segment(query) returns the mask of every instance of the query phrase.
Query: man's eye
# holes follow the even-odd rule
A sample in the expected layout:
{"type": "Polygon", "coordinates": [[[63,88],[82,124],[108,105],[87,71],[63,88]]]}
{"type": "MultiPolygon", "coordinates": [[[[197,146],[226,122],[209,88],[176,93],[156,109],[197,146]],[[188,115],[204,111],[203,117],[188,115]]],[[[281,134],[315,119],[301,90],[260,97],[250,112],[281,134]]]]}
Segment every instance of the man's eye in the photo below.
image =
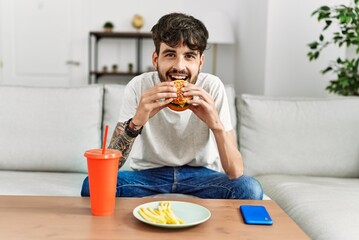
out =
{"type": "Polygon", "coordinates": [[[166,54],[165,57],[174,57],[176,55],[172,54],[166,54]]]}

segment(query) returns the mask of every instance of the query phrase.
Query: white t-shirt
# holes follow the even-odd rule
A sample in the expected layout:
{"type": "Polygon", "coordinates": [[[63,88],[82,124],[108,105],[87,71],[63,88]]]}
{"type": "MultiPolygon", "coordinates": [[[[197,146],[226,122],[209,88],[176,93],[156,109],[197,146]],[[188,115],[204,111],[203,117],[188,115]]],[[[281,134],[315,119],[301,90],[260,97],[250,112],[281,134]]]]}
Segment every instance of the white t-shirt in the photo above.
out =
{"type": "MultiPolygon", "coordinates": [[[[168,108],[164,108],[151,118],[143,127],[142,134],[137,137],[129,157],[131,160],[131,169],[139,170],[167,166],[181,166],[185,165],[194,166],[201,166],[222,172],[217,146],[213,134],[205,123],[198,118],[191,110],[186,110],[179,113],[168,108]]],[[[123,98],[123,103],[121,108],[119,121],[122,122],[126,121],[134,116],[138,105],[140,101],[142,93],[160,82],[157,72],[149,72],[138,76],[132,79],[126,86],[123,98]]],[[[205,90],[212,95],[220,118],[226,132],[233,129],[231,122],[229,107],[224,85],[218,77],[208,74],[200,73],[195,85],[200,86],[205,90]]]]}

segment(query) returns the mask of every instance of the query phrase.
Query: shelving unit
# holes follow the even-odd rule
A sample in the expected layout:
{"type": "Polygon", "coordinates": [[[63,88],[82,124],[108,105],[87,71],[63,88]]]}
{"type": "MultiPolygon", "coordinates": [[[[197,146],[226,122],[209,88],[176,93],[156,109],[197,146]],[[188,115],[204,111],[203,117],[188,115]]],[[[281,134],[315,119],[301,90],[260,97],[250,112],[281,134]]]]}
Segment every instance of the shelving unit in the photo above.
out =
{"type": "Polygon", "coordinates": [[[98,83],[98,79],[103,76],[132,76],[140,74],[142,71],[141,67],[142,53],[142,45],[143,39],[148,39],[152,38],[151,33],[147,32],[107,32],[93,31],[89,33],[89,84],[98,83]],[[98,47],[100,40],[105,38],[122,39],[134,39],[136,42],[136,61],[137,67],[136,71],[132,72],[133,73],[127,72],[114,72],[110,71],[104,72],[98,69],[98,47]]]}

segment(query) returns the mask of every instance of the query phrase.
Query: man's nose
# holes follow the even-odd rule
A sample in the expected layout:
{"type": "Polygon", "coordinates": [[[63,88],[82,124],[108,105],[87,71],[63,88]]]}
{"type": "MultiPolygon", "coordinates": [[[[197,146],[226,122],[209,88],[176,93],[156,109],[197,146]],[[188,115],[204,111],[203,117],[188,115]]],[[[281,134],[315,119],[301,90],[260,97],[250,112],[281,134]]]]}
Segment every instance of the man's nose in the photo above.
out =
{"type": "Polygon", "coordinates": [[[185,69],[185,61],[183,57],[178,57],[175,62],[173,68],[178,70],[182,70],[185,69]]]}

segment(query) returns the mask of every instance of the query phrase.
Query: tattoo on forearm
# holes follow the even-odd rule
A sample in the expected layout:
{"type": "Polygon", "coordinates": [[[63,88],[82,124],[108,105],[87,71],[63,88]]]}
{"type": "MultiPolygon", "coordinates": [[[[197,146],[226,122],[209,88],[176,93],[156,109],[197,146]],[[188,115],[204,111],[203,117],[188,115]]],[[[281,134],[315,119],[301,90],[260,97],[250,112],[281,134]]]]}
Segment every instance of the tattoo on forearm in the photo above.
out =
{"type": "Polygon", "coordinates": [[[128,136],[125,132],[125,128],[126,124],[121,122],[118,122],[112,137],[108,148],[113,149],[115,149],[121,151],[122,155],[120,158],[119,167],[120,168],[124,165],[132,148],[135,138],[132,138],[128,136]]]}

